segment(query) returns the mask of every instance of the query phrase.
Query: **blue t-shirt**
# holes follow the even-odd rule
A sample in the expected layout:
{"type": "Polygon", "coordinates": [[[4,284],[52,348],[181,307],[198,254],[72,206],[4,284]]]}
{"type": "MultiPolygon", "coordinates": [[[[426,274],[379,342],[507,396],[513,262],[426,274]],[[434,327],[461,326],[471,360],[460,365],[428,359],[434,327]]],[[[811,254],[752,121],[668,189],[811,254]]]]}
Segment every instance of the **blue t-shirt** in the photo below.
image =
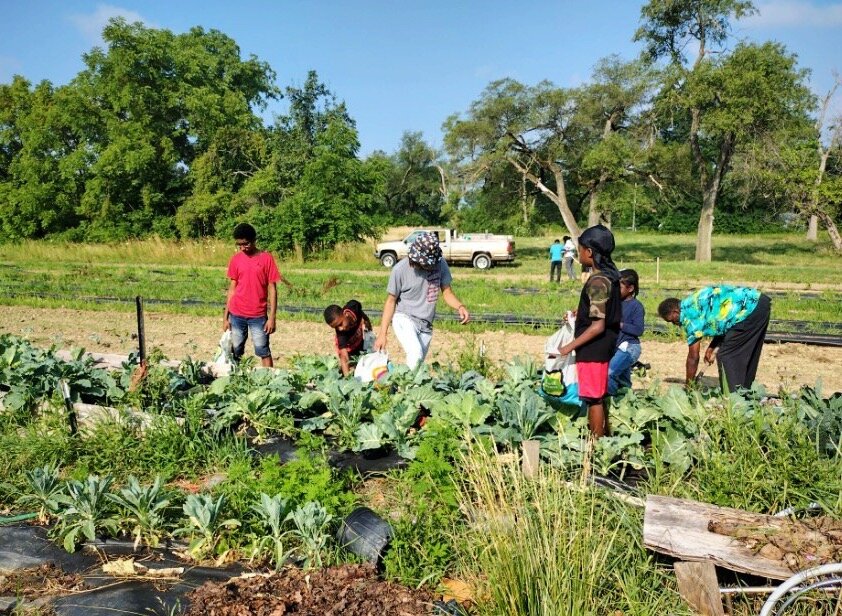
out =
{"type": "Polygon", "coordinates": [[[560,243],[554,243],[549,247],[550,259],[552,261],[562,261],[563,245],[560,243]]]}
{"type": "Polygon", "coordinates": [[[705,337],[723,336],[730,328],[746,319],[756,307],[760,294],[759,290],[751,288],[723,285],[702,288],[685,298],[680,305],[680,322],[689,346],[705,337]]]}

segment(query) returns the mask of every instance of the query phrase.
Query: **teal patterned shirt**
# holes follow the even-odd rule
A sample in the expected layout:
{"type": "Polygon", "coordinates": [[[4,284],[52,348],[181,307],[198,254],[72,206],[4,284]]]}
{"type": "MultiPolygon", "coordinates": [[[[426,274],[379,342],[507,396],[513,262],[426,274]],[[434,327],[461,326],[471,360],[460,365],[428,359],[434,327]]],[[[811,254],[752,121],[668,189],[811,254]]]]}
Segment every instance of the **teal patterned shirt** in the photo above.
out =
{"type": "Polygon", "coordinates": [[[758,289],[724,285],[720,286],[705,287],[696,291],[683,300],[680,305],[680,322],[689,346],[705,337],[721,336],[736,324],[746,319],[756,307],[760,294],[758,289]]]}

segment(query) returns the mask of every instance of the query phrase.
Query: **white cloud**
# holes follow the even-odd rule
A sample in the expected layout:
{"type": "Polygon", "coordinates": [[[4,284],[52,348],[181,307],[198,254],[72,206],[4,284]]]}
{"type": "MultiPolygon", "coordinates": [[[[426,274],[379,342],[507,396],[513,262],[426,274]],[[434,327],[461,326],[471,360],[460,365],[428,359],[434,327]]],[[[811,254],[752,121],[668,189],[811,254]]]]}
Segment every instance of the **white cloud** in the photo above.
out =
{"type": "Polygon", "coordinates": [[[771,1],[757,3],[759,13],[742,20],[741,24],[752,28],[775,27],[813,27],[834,28],[842,26],[842,3],[817,4],[809,0],[771,0],[771,1]]]}
{"type": "Polygon", "coordinates": [[[92,13],[84,14],[74,14],[69,16],[69,19],[74,25],[85,37],[91,44],[98,44],[102,42],[101,35],[103,29],[111,18],[122,17],[129,23],[138,22],[143,22],[149,26],[153,26],[137,12],[127,9],[115,6],[100,3],[92,13]]]}

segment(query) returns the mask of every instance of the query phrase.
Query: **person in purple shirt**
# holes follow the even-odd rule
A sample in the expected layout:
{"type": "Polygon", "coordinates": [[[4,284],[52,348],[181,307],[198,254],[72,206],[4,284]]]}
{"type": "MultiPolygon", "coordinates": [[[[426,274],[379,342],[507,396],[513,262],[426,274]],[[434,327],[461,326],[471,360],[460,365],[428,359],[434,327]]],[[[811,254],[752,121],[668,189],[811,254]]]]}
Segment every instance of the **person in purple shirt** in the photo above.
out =
{"type": "Polygon", "coordinates": [[[640,357],[641,351],[640,337],[644,330],[644,321],[645,311],[643,305],[637,298],[639,291],[639,277],[636,271],[632,269],[625,269],[620,272],[619,278],[622,315],[616,350],[609,364],[609,376],[608,391],[609,395],[614,395],[621,389],[631,387],[631,368],[640,357]]]}

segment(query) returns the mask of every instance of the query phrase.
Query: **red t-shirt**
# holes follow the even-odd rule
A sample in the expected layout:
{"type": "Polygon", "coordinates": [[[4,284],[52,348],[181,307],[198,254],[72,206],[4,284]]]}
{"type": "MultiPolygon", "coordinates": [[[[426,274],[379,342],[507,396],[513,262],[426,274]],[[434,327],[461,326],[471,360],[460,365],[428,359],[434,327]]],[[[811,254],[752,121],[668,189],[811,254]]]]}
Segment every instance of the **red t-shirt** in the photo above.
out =
{"type": "Polygon", "coordinates": [[[230,300],[228,307],[229,312],[237,316],[247,318],[265,317],[267,312],[268,284],[280,281],[280,275],[273,257],[269,252],[261,251],[249,256],[242,252],[235,254],[228,263],[227,277],[237,282],[234,294],[230,300]]]}

